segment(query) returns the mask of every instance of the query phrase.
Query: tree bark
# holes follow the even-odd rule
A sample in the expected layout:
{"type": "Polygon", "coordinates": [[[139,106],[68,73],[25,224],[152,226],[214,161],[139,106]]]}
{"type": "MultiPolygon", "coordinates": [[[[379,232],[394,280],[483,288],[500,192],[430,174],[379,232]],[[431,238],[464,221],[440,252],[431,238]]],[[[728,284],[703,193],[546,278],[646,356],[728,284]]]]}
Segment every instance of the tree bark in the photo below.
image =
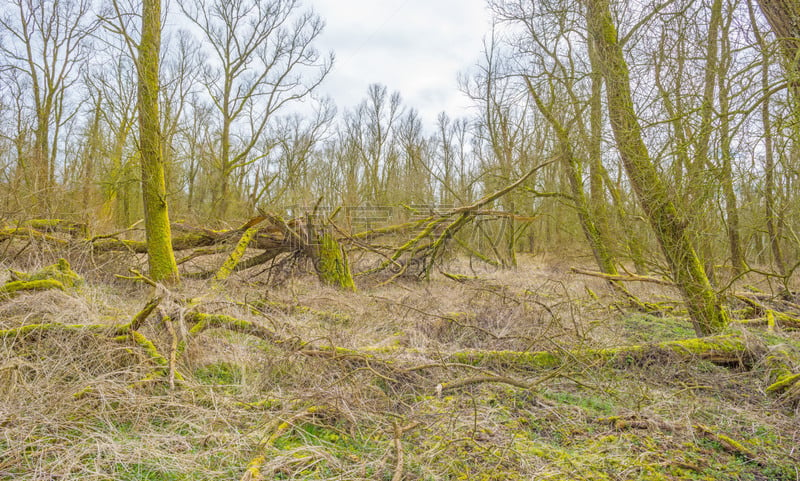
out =
{"type": "Polygon", "coordinates": [[[800,4],[795,0],[757,0],[761,10],[763,12],[780,44],[785,63],[785,67],[790,86],[796,101],[800,101],[800,4]]]}

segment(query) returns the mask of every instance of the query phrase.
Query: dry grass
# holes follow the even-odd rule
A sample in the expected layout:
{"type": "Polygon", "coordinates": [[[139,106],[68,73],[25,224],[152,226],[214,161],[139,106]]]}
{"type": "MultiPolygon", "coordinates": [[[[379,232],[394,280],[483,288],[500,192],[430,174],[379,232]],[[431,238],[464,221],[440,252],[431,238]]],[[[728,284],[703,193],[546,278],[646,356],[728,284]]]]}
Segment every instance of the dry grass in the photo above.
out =
{"type": "MultiPolygon", "coordinates": [[[[570,273],[568,268],[581,260],[521,258],[521,267],[512,271],[476,270],[479,279],[457,282],[439,277],[426,284],[404,281],[384,286],[365,285],[355,294],[322,287],[311,276],[295,274],[277,287],[262,278],[234,277],[222,290],[212,291],[205,282],[188,280],[161,307],[176,319],[187,309],[226,314],[268,327],[283,338],[379,353],[373,361],[345,356],[311,356],[298,350],[219,329],[206,331],[189,342],[176,367],[186,378],[173,391],[163,382],[140,383],[152,370],[147,358],[127,344],[87,332],[52,331],[25,338],[8,337],[0,342],[0,479],[29,480],[200,480],[241,479],[253,458],[265,456],[260,472],[264,479],[414,480],[613,479],[799,479],[797,446],[800,436],[795,412],[763,393],[764,372],[723,368],[703,361],[680,361],[654,351],[628,365],[572,363],[550,373],[503,370],[495,374],[535,385],[528,390],[505,383],[477,383],[437,393],[437,385],[487,374],[474,368],[442,364],[439,355],[463,349],[560,351],[682,338],[692,334],[685,320],[632,315],[614,308],[603,281],[570,273]],[[757,459],[728,448],[723,440],[697,430],[701,424],[744,445],[757,459]],[[260,313],[245,304],[264,299],[278,303],[262,307],[260,313]],[[312,310],[289,310],[285,306],[304,306],[312,310]],[[398,468],[398,444],[404,461],[398,468]]],[[[149,290],[110,276],[120,270],[120,262],[99,263],[80,257],[71,259],[88,284],[79,291],[33,293],[0,302],[0,330],[41,322],[104,324],[129,320],[151,296],[149,290]]],[[[166,353],[170,339],[154,315],[141,331],[166,353]]],[[[637,287],[636,294],[653,301],[675,295],[666,288],[646,285],[637,287]]],[[[15,259],[17,269],[50,262],[44,253],[41,258],[15,259]]],[[[450,271],[473,275],[466,263],[452,263],[450,271]]],[[[800,345],[797,336],[785,335],[780,341],[800,345]]]]}

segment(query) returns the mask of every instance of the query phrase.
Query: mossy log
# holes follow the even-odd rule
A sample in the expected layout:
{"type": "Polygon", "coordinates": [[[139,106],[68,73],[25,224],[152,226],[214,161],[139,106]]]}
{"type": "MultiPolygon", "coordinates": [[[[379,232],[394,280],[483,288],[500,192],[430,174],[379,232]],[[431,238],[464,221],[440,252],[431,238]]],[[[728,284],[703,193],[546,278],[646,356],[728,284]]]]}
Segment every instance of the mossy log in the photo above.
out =
{"type": "Polygon", "coordinates": [[[662,358],[665,354],[679,360],[703,360],[725,366],[752,366],[759,354],[753,351],[752,345],[740,334],[728,334],[709,337],[603,349],[589,349],[553,352],[549,351],[534,351],[530,352],[473,350],[458,351],[445,355],[395,346],[378,349],[352,349],[329,346],[316,346],[294,339],[285,339],[269,329],[252,322],[228,316],[197,313],[188,313],[185,318],[187,322],[195,324],[190,330],[190,334],[196,334],[211,328],[221,328],[256,337],[280,346],[291,348],[310,356],[340,358],[362,358],[371,362],[380,362],[379,353],[385,351],[395,352],[400,349],[409,354],[441,359],[447,362],[477,366],[509,368],[532,371],[554,369],[576,362],[615,362],[623,365],[634,365],[646,363],[651,358],[662,358]]]}
{"type": "Polygon", "coordinates": [[[766,388],[766,392],[778,395],[790,404],[800,404],[800,372],[797,372],[799,366],[793,360],[797,357],[792,355],[790,349],[784,345],[773,347],[773,350],[765,357],[764,361],[769,373],[769,379],[770,385],[766,388]]]}
{"type": "Polygon", "coordinates": [[[62,324],[60,323],[41,323],[39,324],[29,324],[15,328],[0,330],[0,339],[8,339],[12,338],[23,341],[33,337],[38,338],[49,333],[58,332],[85,332],[93,335],[98,334],[117,333],[113,326],[105,325],[62,324]]]}
{"type": "Polygon", "coordinates": [[[576,361],[588,363],[595,362],[617,362],[635,364],[646,362],[648,355],[657,356],[661,353],[666,353],[679,359],[688,360],[702,359],[716,364],[728,366],[750,366],[753,361],[753,355],[743,337],[737,334],[726,334],[717,336],[649,344],[627,346],[603,349],[589,349],[561,352],[540,351],[534,352],[502,351],[462,351],[453,353],[448,356],[448,361],[466,364],[532,370],[553,369],[576,361]]]}
{"type": "Polygon", "coordinates": [[[252,241],[258,230],[257,228],[251,227],[244,232],[236,246],[214,276],[213,280],[216,282],[220,282],[226,280],[235,269],[240,262],[245,253],[248,246],[252,241]]]}
{"type": "MultiPolygon", "coordinates": [[[[151,363],[155,365],[153,371],[142,380],[146,382],[166,376],[170,366],[169,362],[159,351],[156,345],[138,330],[158,305],[162,298],[156,298],[149,301],[142,310],[133,317],[130,322],[115,324],[73,324],[51,323],[31,324],[9,329],[0,330],[0,340],[12,338],[17,341],[35,341],[48,334],[61,332],[82,333],[109,339],[118,342],[131,343],[140,348],[140,350],[151,363]]],[[[91,387],[88,387],[75,395],[79,397],[91,391],[91,387]]],[[[180,373],[175,373],[175,379],[184,380],[180,373]]]]}
{"type": "Polygon", "coordinates": [[[30,227],[10,227],[1,229],[0,230],[0,240],[6,240],[14,237],[36,239],[51,244],[62,246],[66,246],[70,244],[70,241],[53,236],[30,227]]]}
{"type": "Polygon", "coordinates": [[[572,266],[571,271],[578,274],[596,277],[611,281],[626,282],[637,282],[652,283],[666,286],[675,287],[674,282],[667,280],[647,276],[629,275],[614,275],[601,272],[590,271],[572,266]]]}
{"type": "Polygon", "coordinates": [[[84,282],[82,277],[72,270],[68,261],[62,258],[54,264],[45,267],[37,271],[27,275],[23,280],[33,281],[50,279],[58,281],[66,288],[80,287],[84,282]]]}
{"type": "Polygon", "coordinates": [[[64,285],[59,281],[52,279],[42,279],[44,280],[22,281],[12,281],[0,286],[0,296],[10,297],[25,291],[41,291],[53,289],[65,290],[64,285]]]}
{"type": "MultiPolygon", "coordinates": [[[[285,252],[289,251],[291,245],[277,226],[269,224],[256,227],[264,221],[267,217],[255,217],[237,229],[215,230],[192,226],[182,223],[172,223],[171,230],[176,234],[172,236],[172,248],[176,251],[195,249],[230,243],[240,239],[245,232],[255,228],[248,245],[254,248],[266,250],[280,249],[285,252]]],[[[114,237],[98,237],[89,240],[94,250],[99,252],[106,251],[128,251],[136,253],[147,253],[147,247],[144,241],[121,239],[114,237]]]]}
{"type": "MultiPolygon", "coordinates": [[[[208,314],[195,312],[191,312],[184,315],[184,320],[193,326],[189,330],[189,336],[196,335],[210,329],[225,329],[230,331],[248,335],[279,345],[288,343],[274,332],[253,322],[225,315],[217,314],[208,314]]],[[[185,350],[185,344],[180,344],[179,351],[185,350]]]]}
{"type": "Polygon", "coordinates": [[[88,233],[88,225],[85,223],[76,222],[62,219],[31,219],[22,223],[23,226],[42,232],[50,232],[65,233],[75,238],[85,238],[88,233]]]}
{"type": "Polygon", "coordinates": [[[81,286],[84,283],[82,277],[72,270],[69,263],[64,259],[59,259],[55,264],[47,266],[33,273],[27,273],[16,271],[11,271],[12,276],[12,280],[0,286],[0,296],[11,297],[19,293],[27,291],[40,291],[53,289],[64,290],[81,286]]]}

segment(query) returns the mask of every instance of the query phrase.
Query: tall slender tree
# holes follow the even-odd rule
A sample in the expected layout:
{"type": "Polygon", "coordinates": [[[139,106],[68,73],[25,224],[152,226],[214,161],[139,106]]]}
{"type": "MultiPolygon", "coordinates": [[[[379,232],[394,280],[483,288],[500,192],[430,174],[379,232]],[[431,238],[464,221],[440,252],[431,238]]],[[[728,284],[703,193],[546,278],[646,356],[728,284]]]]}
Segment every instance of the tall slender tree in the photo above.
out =
{"type": "Polygon", "coordinates": [[[139,150],[141,159],[143,206],[150,275],[155,281],[177,282],[179,278],[176,262],[172,247],[166,190],[159,111],[159,57],[161,38],[161,0],[143,0],[141,37],[138,48],[137,70],[138,74],[139,150]]]}

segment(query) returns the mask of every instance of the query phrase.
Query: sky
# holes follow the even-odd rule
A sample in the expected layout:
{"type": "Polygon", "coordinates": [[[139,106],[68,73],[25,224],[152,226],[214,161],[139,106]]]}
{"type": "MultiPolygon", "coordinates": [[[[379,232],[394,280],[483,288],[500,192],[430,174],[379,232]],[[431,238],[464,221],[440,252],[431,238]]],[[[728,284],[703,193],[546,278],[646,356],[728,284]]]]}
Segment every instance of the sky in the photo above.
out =
{"type": "Polygon", "coordinates": [[[356,106],[366,95],[368,86],[373,83],[385,84],[390,92],[399,91],[405,105],[418,109],[425,127],[433,127],[438,113],[445,111],[453,118],[467,115],[470,103],[458,87],[458,75],[469,71],[480,60],[484,37],[490,32],[490,19],[484,0],[305,0],[305,5],[313,8],[326,22],[325,30],[316,45],[320,52],[334,51],[336,58],[332,71],[321,87],[320,93],[331,96],[340,110],[356,106]]]}

